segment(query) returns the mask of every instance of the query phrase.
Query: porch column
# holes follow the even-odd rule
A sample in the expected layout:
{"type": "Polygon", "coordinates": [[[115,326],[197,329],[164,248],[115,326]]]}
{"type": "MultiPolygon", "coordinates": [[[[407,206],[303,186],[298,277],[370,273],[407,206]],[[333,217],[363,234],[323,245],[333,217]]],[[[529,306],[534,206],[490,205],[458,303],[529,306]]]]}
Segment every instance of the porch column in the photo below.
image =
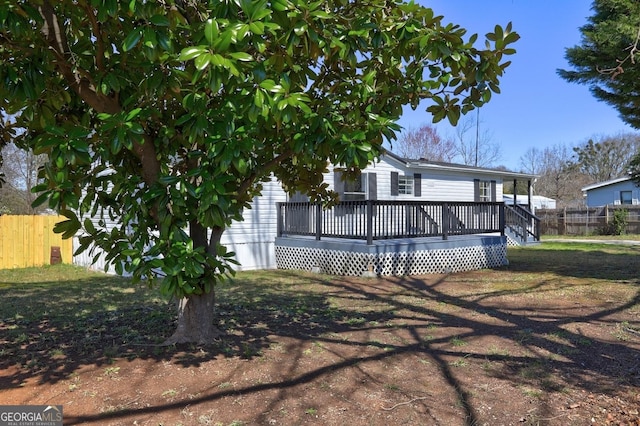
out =
{"type": "Polygon", "coordinates": [[[281,202],[277,202],[276,204],[277,216],[277,237],[282,237],[283,229],[283,220],[282,207],[283,203],[281,202]]]}
{"type": "Polygon", "coordinates": [[[528,181],[528,199],[529,211],[533,213],[535,213],[533,208],[532,199],[532,183],[530,179],[528,181]]]}
{"type": "Polygon", "coordinates": [[[373,200],[366,200],[366,233],[367,245],[372,245],[373,243],[373,200]]]}
{"type": "Polygon", "coordinates": [[[516,206],[517,204],[517,179],[514,179],[513,184],[513,205],[516,206]]]}
{"type": "Polygon", "coordinates": [[[443,240],[447,240],[448,238],[450,223],[449,213],[449,209],[448,202],[447,204],[446,202],[442,204],[442,238],[443,240]]]}
{"type": "Polygon", "coordinates": [[[322,231],[322,207],[320,203],[318,202],[315,206],[316,231],[315,235],[315,239],[318,241],[322,240],[321,239],[322,231]]]}

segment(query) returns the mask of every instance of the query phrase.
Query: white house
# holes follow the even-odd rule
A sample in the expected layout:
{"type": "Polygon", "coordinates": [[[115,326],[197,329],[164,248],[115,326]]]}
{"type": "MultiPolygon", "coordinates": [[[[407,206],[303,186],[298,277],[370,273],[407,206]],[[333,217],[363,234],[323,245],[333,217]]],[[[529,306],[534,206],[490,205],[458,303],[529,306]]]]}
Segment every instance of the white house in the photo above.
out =
{"type": "Polygon", "coordinates": [[[390,200],[409,200],[416,199],[432,201],[503,201],[503,181],[517,181],[530,187],[535,175],[426,160],[414,160],[404,159],[390,152],[386,152],[378,161],[362,170],[361,180],[354,182],[343,182],[338,172],[334,172],[332,167],[325,177],[331,188],[342,195],[341,200],[367,199],[390,200]]]}
{"type": "Polygon", "coordinates": [[[640,187],[632,181],[630,177],[623,177],[593,184],[583,187],[582,189],[587,207],[601,207],[607,205],[636,205],[640,204],[640,187]]]}
{"type": "MultiPolygon", "coordinates": [[[[537,209],[556,209],[556,200],[551,198],[539,195],[531,195],[531,202],[533,210],[534,211],[537,209]]],[[[516,197],[517,204],[527,206],[529,202],[528,196],[524,195],[520,195],[516,197]]],[[[503,194],[503,199],[506,204],[510,205],[514,205],[514,198],[513,194],[503,194]]]]}
{"type": "MultiPolygon", "coordinates": [[[[330,188],[339,193],[342,201],[355,200],[417,200],[457,202],[490,201],[503,202],[503,181],[517,181],[530,187],[534,175],[423,160],[408,160],[386,151],[378,161],[362,170],[360,178],[350,181],[344,181],[339,173],[331,165],[324,177],[330,188]]],[[[223,234],[221,243],[236,254],[236,260],[240,263],[239,270],[267,269],[276,268],[275,242],[278,223],[276,203],[291,200],[276,179],[272,179],[264,185],[262,195],[252,200],[251,209],[245,210],[244,221],[234,222],[223,234]]],[[[74,258],[74,264],[90,267],[92,259],[86,252],[74,258]]],[[[103,270],[104,264],[99,260],[93,267],[103,270]]],[[[296,200],[305,198],[297,195],[296,200]]]]}

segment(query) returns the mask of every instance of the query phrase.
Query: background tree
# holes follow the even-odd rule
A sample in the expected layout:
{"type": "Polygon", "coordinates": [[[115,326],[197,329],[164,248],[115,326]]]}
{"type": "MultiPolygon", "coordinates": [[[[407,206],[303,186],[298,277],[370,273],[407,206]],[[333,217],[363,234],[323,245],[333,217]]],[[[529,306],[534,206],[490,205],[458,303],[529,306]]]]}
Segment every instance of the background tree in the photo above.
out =
{"type": "Polygon", "coordinates": [[[636,155],[632,160],[630,163],[629,168],[629,174],[632,180],[635,182],[636,186],[640,186],[640,155],[636,155]]]}
{"type": "Polygon", "coordinates": [[[566,49],[566,58],[573,70],[558,70],[559,75],[567,81],[587,85],[595,97],[611,105],[618,110],[622,119],[633,127],[640,130],[640,110],[637,106],[637,100],[640,89],[640,70],[636,63],[640,57],[638,46],[640,38],[640,3],[633,0],[595,0],[592,4],[593,16],[589,17],[586,24],[580,28],[582,44],[566,49]]]}
{"type": "Polygon", "coordinates": [[[501,151],[499,146],[491,141],[491,133],[485,130],[479,131],[477,117],[465,116],[455,125],[455,136],[442,137],[433,125],[425,124],[417,129],[408,129],[403,131],[396,142],[392,146],[393,151],[406,158],[418,159],[423,158],[428,160],[449,162],[481,167],[492,167],[501,159],[501,151]]]}
{"type": "Polygon", "coordinates": [[[435,126],[429,124],[425,124],[416,129],[407,129],[401,133],[397,141],[393,142],[392,150],[403,157],[410,159],[425,159],[433,161],[453,162],[457,154],[455,142],[451,139],[440,136],[435,126]]]}
{"type": "Polygon", "coordinates": [[[557,203],[557,208],[570,207],[576,207],[583,204],[583,198],[581,188],[590,183],[588,178],[573,162],[574,158],[573,149],[569,145],[557,144],[541,150],[537,148],[530,148],[520,159],[521,171],[538,175],[534,185],[534,193],[540,195],[555,199],[557,203]]]}
{"type": "Polygon", "coordinates": [[[459,122],[455,128],[456,146],[457,158],[462,164],[481,167],[490,167],[496,164],[501,158],[501,151],[500,146],[492,141],[491,133],[486,130],[480,129],[477,115],[470,115],[465,117],[459,122]]]}
{"type": "Polygon", "coordinates": [[[531,147],[519,158],[520,167],[520,171],[524,173],[535,174],[540,174],[541,170],[543,166],[542,162],[542,158],[543,154],[541,150],[535,147],[531,147]]]}
{"type": "MultiPolygon", "coordinates": [[[[593,16],[589,17],[587,24],[581,27],[582,43],[566,50],[566,57],[574,70],[558,70],[559,75],[568,81],[588,85],[594,96],[617,109],[622,119],[635,129],[640,129],[640,109],[638,105],[638,93],[640,93],[640,68],[637,63],[640,58],[640,3],[632,0],[595,0],[592,5],[593,16]]],[[[630,164],[633,168],[640,163],[640,153],[637,146],[633,153],[635,157],[630,164]]]]}
{"type": "Polygon", "coordinates": [[[575,156],[572,164],[589,177],[592,183],[605,181],[627,175],[630,163],[635,154],[640,151],[640,136],[636,134],[627,133],[613,136],[603,136],[595,138],[591,138],[585,143],[574,148],[575,156]]]}
{"type": "Polygon", "coordinates": [[[5,160],[3,165],[0,167],[0,171],[4,176],[5,183],[0,188],[0,206],[6,214],[31,215],[40,213],[45,208],[31,206],[36,197],[32,190],[37,185],[37,174],[40,167],[46,162],[46,155],[34,155],[32,151],[28,150],[21,150],[12,143],[6,145],[2,151],[1,157],[5,160]]]}
{"type": "Polygon", "coordinates": [[[179,300],[177,329],[168,342],[206,342],[219,335],[214,323],[215,284],[232,271],[231,255],[220,243],[220,236],[233,220],[239,220],[251,199],[260,193],[263,180],[274,174],[290,192],[305,191],[314,199],[328,201],[334,198],[321,179],[329,161],[350,175],[380,155],[385,137],[393,140],[403,105],[429,100],[427,110],[436,121],[446,119],[454,123],[463,114],[489,100],[498,85],[518,34],[497,25],[481,49],[475,48],[476,35],[465,41],[466,31],[455,25],[443,25],[442,17],[417,4],[380,0],[362,2],[282,0],[198,2],[177,1],[43,0],[39,2],[0,0],[0,103],[7,114],[18,114],[12,129],[22,129],[17,144],[48,155],[37,189],[44,192],[38,199],[69,218],[56,228],[68,238],[83,227],[82,250],[96,244],[119,272],[130,271],[136,279],[162,274],[161,291],[179,300]],[[118,227],[109,230],[103,221],[81,220],[87,216],[119,218],[118,227]]]}

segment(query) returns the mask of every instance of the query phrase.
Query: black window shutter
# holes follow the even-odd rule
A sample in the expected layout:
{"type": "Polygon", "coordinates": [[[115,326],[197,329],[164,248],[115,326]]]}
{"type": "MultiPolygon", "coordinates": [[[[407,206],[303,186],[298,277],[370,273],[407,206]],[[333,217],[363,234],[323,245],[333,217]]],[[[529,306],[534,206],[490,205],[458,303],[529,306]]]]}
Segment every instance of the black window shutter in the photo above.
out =
{"type": "Polygon", "coordinates": [[[475,202],[479,202],[480,200],[480,180],[478,179],[474,179],[474,200],[475,202]]]}
{"type": "Polygon", "coordinates": [[[398,196],[399,194],[399,173],[397,172],[391,172],[391,196],[398,196]]]}
{"type": "Polygon", "coordinates": [[[292,196],[291,194],[289,201],[292,202],[307,202],[310,200],[309,199],[308,195],[299,191],[296,191],[292,196]]]}
{"type": "Polygon", "coordinates": [[[419,173],[415,173],[414,176],[414,195],[417,197],[421,197],[421,185],[422,187],[421,180],[421,174],[419,173]]]}
{"type": "Polygon", "coordinates": [[[344,194],[345,184],[344,180],[342,178],[342,172],[338,171],[334,171],[334,191],[338,193],[340,195],[344,194]]]}
{"type": "MultiPolygon", "coordinates": [[[[497,181],[493,180],[491,182],[491,201],[494,202],[496,201],[496,186],[497,188],[496,182],[497,181]]],[[[514,193],[515,194],[515,190],[514,193]]],[[[513,196],[515,197],[515,195],[513,196]]]]}
{"type": "Polygon", "coordinates": [[[371,200],[377,200],[377,174],[375,173],[368,173],[367,177],[368,181],[368,199],[371,200]]]}

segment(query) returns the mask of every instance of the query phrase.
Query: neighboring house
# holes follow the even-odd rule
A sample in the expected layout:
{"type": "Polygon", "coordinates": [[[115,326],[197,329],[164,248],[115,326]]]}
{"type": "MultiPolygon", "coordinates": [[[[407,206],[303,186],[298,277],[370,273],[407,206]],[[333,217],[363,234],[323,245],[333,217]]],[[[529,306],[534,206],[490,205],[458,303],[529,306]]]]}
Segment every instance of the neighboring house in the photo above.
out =
{"type": "MultiPolygon", "coordinates": [[[[341,201],[370,200],[406,201],[487,202],[503,202],[503,181],[517,182],[530,188],[535,175],[424,160],[407,160],[386,151],[379,161],[363,169],[359,178],[352,181],[343,180],[339,171],[335,171],[332,165],[324,178],[329,187],[340,194],[341,201]]],[[[245,210],[244,221],[234,222],[223,234],[221,243],[236,253],[236,260],[240,263],[239,270],[270,269],[277,267],[275,244],[278,226],[278,212],[275,203],[290,201],[306,201],[304,196],[289,197],[275,178],[264,184],[262,195],[254,199],[250,209],[245,210]]],[[[88,255],[79,255],[74,260],[77,265],[90,266],[91,260],[88,255]]],[[[102,270],[103,266],[99,261],[94,267],[102,270]]]]}
{"type": "MultiPolygon", "coordinates": [[[[554,199],[538,195],[534,195],[530,197],[534,213],[538,209],[556,209],[556,200],[554,199]]],[[[516,200],[517,204],[523,206],[527,207],[529,203],[529,197],[526,195],[517,195],[516,200]]],[[[514,205],[514,199],[513,194],[503,194],[503,199],[506,204],[510,205],[514,205]]]]}
{"type": "Polygon", "coordinates": [[[601,207],[607,205],[636,205],[640,204],[640,188],[632,181],[630,177],[623,177],[593,184],[583,187],[582,189],[587,207],[601,207]]]}

